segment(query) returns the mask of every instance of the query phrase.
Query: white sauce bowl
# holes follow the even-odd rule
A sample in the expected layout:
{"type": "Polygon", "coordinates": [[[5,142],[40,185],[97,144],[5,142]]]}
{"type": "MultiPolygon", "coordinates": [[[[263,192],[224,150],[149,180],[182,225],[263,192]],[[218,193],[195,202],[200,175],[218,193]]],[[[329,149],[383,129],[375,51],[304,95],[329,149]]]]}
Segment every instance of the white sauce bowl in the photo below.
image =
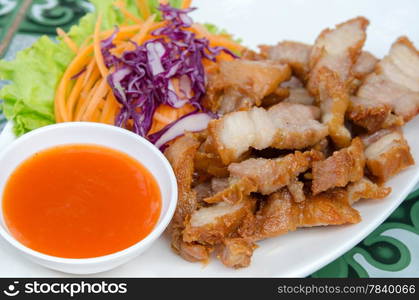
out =
{"type": "Polygon", "coordinates": [[[162,205],[159,220],[151,232],[145,238],[134,245],[121,251],[108,255],[99,257],[82,259],[68,259],[47,255],[31,249],[23,245],[10,234],[3,217],[3,209],[0,210],[0,235],[17,250],[34,262],[51,269],[74,274],[91,274],[106,271],[125,263],[148,249],[155,240],[159,238],[168,225],[174,213],[177,202],[177,185],[174,173],[169,163],[162,153],[153,145],[145,139],[127,130],[113,126],[96,123],[80,122],[72,122],[47,126],[33,131],[17,139],[0,153],[0,201],[3,201],[3,192],[8,179],[12,172],[24,161],[36,153],[51,147],[68,144],[93,144],[108,147],[125,153],[137,160],[153,174],[159,186],[161,193],[162,205]]]}

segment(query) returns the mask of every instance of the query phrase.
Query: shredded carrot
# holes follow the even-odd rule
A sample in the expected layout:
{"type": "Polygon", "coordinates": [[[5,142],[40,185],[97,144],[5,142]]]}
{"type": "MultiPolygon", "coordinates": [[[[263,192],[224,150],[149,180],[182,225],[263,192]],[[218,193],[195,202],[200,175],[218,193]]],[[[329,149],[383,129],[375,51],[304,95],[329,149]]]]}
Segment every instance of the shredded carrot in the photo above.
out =
{"type": "Polygon", "coordinates": [[[142,20],[133,14],[125,7],[125,3],[118,1],[113,4],[116,8],[117,8],[129,19],[135,23],[142,24],[142,20]]]}
{"type": "Polygon", "coordinates": [[[74,108],[82,93],[82,90],[86,88],[86,84],[87,84],[95,66],[95,61],[91,60],[84,73],[78,78],[77,79],[76,83],[71,91],[70,95],[67,102],[67,109],[70,122],[71,121],[73,121],[74,113],[74,108]]]}
{"type": "Polygon", "coordinates": [[[114,96],[113,92],[112,91],[107,94],[106,101],[101,114],[100,121],[102,123],[110,124],[114,124],[115,120],[115,116],[117,111],[119,107],[119,105],[117,101],[114,96]]]}
{"type": "Polygon", "coordinates": [[[154,14],[147,18],[147,19],[144,23],[143,27],[140,30],[132,39],[132,41],[136,42],[139,45],[143,43],[146,36],[150,30],[154,30],[153,25],[156,15],[154,15],[154,14]]]}
{"type": "Polygon", "coordinates": [[[83,84],[83,86],[85,86],[90,78],[96,65],[94,59],[92,59],[88,65],[86,69],[83,84]]]}
{"type": "Polygon", "coordinates": [[[150,12],[148,2],[148,0],[137,0],[136,3],[138,8],[141,15],[144,20],[146,19],[150,16],[150,12]]]}
{"type": "Polygon", "coordinates": [[[93,51],[93,46],[87,47],[76,56],[67,68],[63,75],[59,85],[56,92],[55,99],[54,104],[55,102],[55,115],[58,122],[65,122],[70,121],[66,109],[66,96],[68,84],[72,76],[80,71],[87,63],[89,59],[89,54],[93,51]]]}
{"type": "Polygon", "coordinates": [[[188,29],[190,30],[195,33],[196,33],[198,37],[204,37],[208,39],[210,41],[210,45],[214,47],[215,46],[221,46],[226,48],[230,50],[240,52],[244,50],[244,46],[241,45],[235,42],[228,37],[224,35],[213,35],[206,30],[201,24],[194,24],[188,29]]]}
{"type": "Polygon", "coordinates": [[[86,108],[83,114],[82,115],[81,119],[87,121],[92,118],[92,116],[94,113],[100,102],[106,95],[109,91],[110,88],[107,82],[106,77],[102,78],[100,84],[97,89],[93,95],[91,99],[87,99],[89,100],[86,108]]]}
{"type": "Polygon", "coordinates": [[[218,57],[217,55],[217,61],[231,61],[235,59],[230,55],[223,52],[222,51],[219,55],[218,57]]]}
{"type": "Polygon", "coordinates": [[[91,89],[87,94],[87,95],[82,94],[81,97],[82,97],[81,100],[76,108],[75,115],[75,121],[81,121],[82,116],[89,102],[93,95],[96,91],[101,82],[101,80],[97,80],[99,81],[96,81],[91,89]]]}
{"type": "Polygon", "coordinates": [[[96,110],[96,112],[95,110],[91,118],[85,121],[92,122],[99,122],[100,118],[101,112],[100,110],[96,110]]]}
{"type": "MultiPolygon", "coordinates": [[[[140,29],[142,26],[142,24],[135,24],[133,25],[119,26],[118,28],[118,32],[115,38],[115,40],[124,40],[129,38],[136,33],[136,31],[140,29]]],[[[115,32],[115,29],[110,29],[104,31],[100,33],[100,38],[103,39],[107,38],[115,32]]]]}
{"type": "Polygon", "coordinates": [[[244,46],[241,45],[235,42],[230,39],[219,35],[220,36],[209,36],[207,37],[210,42],[211,46],[220,46],[224,47],[233,51],[241,52],[244,50],[244,46]]]}
{"type": "Polygon", "coordinates": [[[113,124],[115,123],[115,119],[117,112],[120,108],[120,105],[115,98],[115,97],[112,91],[108,95],[109,99],[110,97],[111,106],[108,113],[105,118],[105,122],[108,124],[113,124]]]}
{"type": "MultiPolygon", "coordinates": [[[[132,25],[118,26],[118,32],[115,38],[115,41],[120,40],[124,40],[124,41],[132,37],[142,26],[142,24],[136,24],[132,25]]],[[[115,29],[111,29],[100,32],[100,39],[105,39],[110,37],[115,31],[115,29]]],[[[84,41],[78,49],[83,50],[86,46],[87,45],[92,42],[93,38],[93,35],[87,37],[85,41],[84,41]]]]}
{"type": "MultiPolygon", "coordinates": [[[[151,36],[150,33],[151,32],[156,29],[162,26],[163,26],[163,22],[154,23],[154,21],[156,16],[155,15],[151,15],[144,23],[137,34],[133,36],[130,40],[138,44],[138,45],[142,44],[145,40],[152,38],[156,38],[155,36],[151,36]]],[[[116,47],[110,50],[112,54],[120,57],[125,51],[135,50],[135,45],[132,43],[127,41],[123,41],[119,43],[118,42],[116,47]]]]}
{"type": "Polygon", "coordinates": [[[102,16],[103,15],[99,14],[96,24],[95,28],[94,37],[94,54],[96,62],[102,75],[102,77],[107,77],[108,71],[105,65],[103,57],[101,50],[100,41],[100,36],[99,34],[102,20],[102,16]]]}
{"type": "Polygon", "coordinates": [[[112,48],[110,51],[111,54],[117,56],[117,57],[121,57],[124,52],[127,51],[131,51],[135,49],[135,45],[131,43],[122,42],[120,43],[115,43],[116,47],[112,48]]]}
{"type": "Polygon", "coordinates": [[[68,36],[66,32],[64,32],[61,28],[57,28],[56,31],[59,37],[60,36],[63,40],[74,53],[77,53],[79,49],[78,48],[75,42],[68,36]]]}
{"type": "MultiPolygon", "coordinates": [[[[85,82],[83,85],[82,91],[80,93],[79,98],[76,105],[73,108],[72,117],[73,121],[78,120],[79,120],[77,117],[82,106],[83,107],[88,98],[89,100],[90,94],[91,92],[92,94],[92,89],[100,76],[100,73],[95,63],[94,58],[92,61],[94,67],[89,77],[85,82]]],[[[87,73],[86,76],[87,78],[87,73]]]]}
{"type": "Polygon", "coordinates": [[[83,87],[81,94],[82,96],[86,96],[90,91],[99,78],[100,77],[100,73],[97,67],[98,66],[94,64],[94,67],[92,72],[90,76],[86,81],[86,82],[83,87]]]}
{"type": "Polygon", "coordinates": [[[181,8],[184,9],[189,8],[191,5],[192,0],[183,0],[182,3],[182,4],[181,8]]]}
{"type": "Polygon", "coordinates": [[[173,121],[174,120],[176,120],[178,114],[176,110],[169,106],[163,104],[158,107],[154,115],[154,121],[161,122],[159,123],[167,124],[173,121]]]}
{"type": "MultiPolygon", "coordinates": [[[[204,65],[205,71],[207,74],[210,73],[214,73],[218,70],[218,66],[217,63],[210,61],[209,62],[205,62],[204,65]]],[[[219,60],[218,58],[217,56],[217,60],[219,60]]]]}
{"type": "Polygon", "coordinates": [[[113,92],[109,92],[106,97],[104,105],[102,110],[101,113],[100,117],[99,122],[103,123],[107,123],[105,121],[108,114],[109,114],[109,110],[111,109],[112,104],[112,100],[110,96],[112,93],[113,92]]]}
{"type": "Polygon", "coordinates": [[[78,78],[77,78],[76,82],[71,91],[67,103],[67,108],[69,120],[72,120],[73,116],[72,117],[73,113],[74,106],[76,102],[80,95],[80,93],[83,87],[83,83],[85,79],[86,73],[84,73],[78,78]]]}
{"type": "MultiPolygon", "coordinates": [[[[110,50],[111,54],[115,55],[119,57],[125,52],[134,50],[136,46],[133,43],[125,41],[115,43],[116,47],[110,50]]],[[[137,43],[138,44],[140,44],[147,34],[148,28],[150,25],[147,20],[139,31],[136,35],[132,36],[130,40],[137,43]]]]}
{"type": "Polygon", "coordinates": [[[105,105],[106,100],[106,96],[105,98],[101,99],[101,102],[100,100],[97,106],[97,109],[95,110],[99,110],[101,113],[105,105]]]}

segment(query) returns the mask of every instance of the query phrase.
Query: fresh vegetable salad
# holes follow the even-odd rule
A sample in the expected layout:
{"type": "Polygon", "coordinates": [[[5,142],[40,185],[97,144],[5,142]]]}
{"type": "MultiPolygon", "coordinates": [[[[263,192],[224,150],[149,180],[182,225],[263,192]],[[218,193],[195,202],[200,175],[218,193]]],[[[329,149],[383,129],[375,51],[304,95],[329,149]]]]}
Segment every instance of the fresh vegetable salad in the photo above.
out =
{"type": "Polygon", "coordinates": [[[192,11],[189,1],[157,1],[139,0],[135,1],[91,0],[96,7],[96,12],[86,16],[68,32],[57,28],[57,41],[45,36],[41,38],[30,48],[20,52],[14,61],[0,61],[0,78],[11,81],[0,93],[6,117],[14,122],[14,132],[18,136],[37,128],[57,122],[86,121],[113,124],[130,130],[148,139],[160,147],[164,147],[167,142],[180,135],[185,131],[198,131],[206,128],[209,121],[216,116],[204,110],[200,102],[205,92],[206,77],[217,60],[233,60],[244,48],[229,35],[212,25],[194,23],[188,13],[192,11]]]}

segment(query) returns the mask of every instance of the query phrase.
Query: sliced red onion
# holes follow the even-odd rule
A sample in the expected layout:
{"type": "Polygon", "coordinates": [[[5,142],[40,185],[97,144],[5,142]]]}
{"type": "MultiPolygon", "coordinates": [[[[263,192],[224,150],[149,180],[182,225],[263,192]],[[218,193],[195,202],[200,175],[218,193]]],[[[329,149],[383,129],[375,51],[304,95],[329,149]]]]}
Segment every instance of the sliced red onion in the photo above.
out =
{"type": "Polygon", "coordinates": [[[181,118],[170,124],[160,131],[150,136],[149,139],[153,141],[155,139],[154,143],[156,147],[161,148],[170,141],[182,135],[186,132],[196,132],[201,131],[207,128],[208,124],[212,119],[211,116],[205,113],[200,113],[194,112],[184,116],[181,118]]]}

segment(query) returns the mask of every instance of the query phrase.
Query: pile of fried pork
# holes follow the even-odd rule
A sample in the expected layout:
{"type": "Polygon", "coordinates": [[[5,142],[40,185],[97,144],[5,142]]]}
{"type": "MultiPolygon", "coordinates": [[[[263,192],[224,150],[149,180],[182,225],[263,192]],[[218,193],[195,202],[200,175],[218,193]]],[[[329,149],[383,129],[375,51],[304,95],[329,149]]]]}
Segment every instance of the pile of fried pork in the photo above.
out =
{"type": "Polygon", "coordinates": [[[203,106],[221,117],[212,121],[204,132],[188,133],[174,141],[165,151],[177,177],[179,192],[178,206],[170,227],[173,249],[186,260],[193,262],[208,262],[212,253],[225,265],[234,268],[247,267],[250,263],[257,241],[285,234],[302,227],[353,224],[361,221],[360,213],[351,205],[362,199],[386,197],[392,190],[383,184],[390,178],[415,162],[400,127],[419,113],[419,53],[407,37],[401,37],[393,43],[388,54],[380,60],[362,49],[365,42],[368,20],[361,16],[321,32],[313,46],[288,40],[273,46],[260,46],[259,54],[247,49],[240,59],[220,62],[216,70],[207,75],[207,90],[203,106]]]}

